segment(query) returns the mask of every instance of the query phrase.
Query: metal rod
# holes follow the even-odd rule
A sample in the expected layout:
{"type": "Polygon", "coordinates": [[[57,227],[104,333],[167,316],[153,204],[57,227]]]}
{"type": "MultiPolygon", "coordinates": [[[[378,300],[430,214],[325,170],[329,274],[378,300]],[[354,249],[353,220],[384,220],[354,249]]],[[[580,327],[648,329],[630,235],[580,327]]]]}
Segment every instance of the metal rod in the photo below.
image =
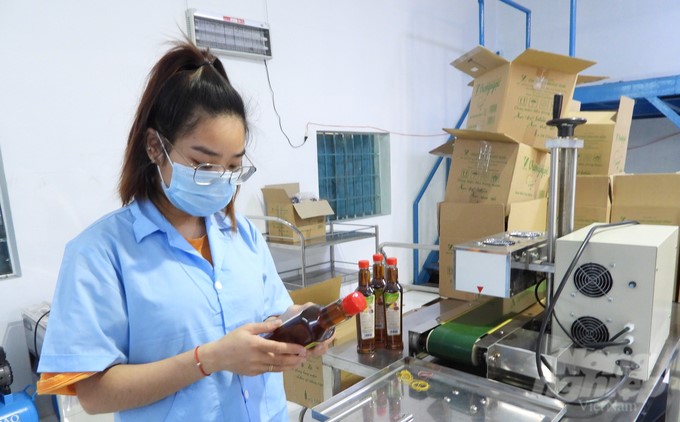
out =
{"type": "MultiPolygon", "coordinates": [[[[431,182],[444,158],[442,157],[438,157],[433,167],[427,177],[419,193],[413,203],[412,212],[413,210],[413,243],[419,243],[419,213],[418,206],[427,188],[431,182]]],[[[414,282],[418,279],[419,263],[419,251],[416,249],[413,250],[413,278],[414,282]]]]}
{"type": "Polygon", "coordinates": [[[531,10],[511,0],[500,0],[501,2],[506,4],[526,14],[526,19],[525,30],[526,32],[525,37],[526,45],[525,43],[527,49],[530,48],[531,20],[531,10]]]}
{"type": "Polygon", "coordinates": [[[560,201],[557,232],[557,239],[572,232],[574,227],[575,188],[576,180],[577,152],[576,148],[565,148],[560,150],[560,191],[559,195],[560,201]]]}
{"type": "Polygon", "coordinates": [[[478,18],[479,34],[479,45],[483,46],[485,45],[484,36],[484,0],[478,0],[479,8],[478,18]]]}
{"type": "MultiPolygon", "coordinates": [[[[416,244],[419,242],[419,215],[418,206],[430,184],[443,159],[442,157],[438,158],[420,190],[416,198],[413,203],[413,225],[412,229],[413,239],[413,243],[416,244]]],[[[418,280],[419,262],[419,250],[413,250],[413,281],[418,280]]],[[[460,117],[455,126],[458,130],[462,125],[469,112],[471,100],[469,100],[460,117]]],[[[451,161],[451,157],[448,157],[446,161],[445,172],[445,184],[448,183],[448,176],[450,171],[451,161]]],[[[447,141],[455,139],[451,135],[447,140],[447,141]]],[[[376,240],[376,252],[378,244],[376,240]]]]}
{"type": "MultiPolygon", "coordinates": [[[[357,402],[343,410],[339,412],[334,416],[332,418],[326,419],[326,422],[332,422],[339,421],[364,406],[372,402],[373,398],[369,396],[357,402]]],[[[330,410],[330,408],[326,410],[330,410]]]]}
{"type": "Polygon", "coordinates": [[[657,96],[646,96],[645,99],[651,104],[655,107],[666,117],[673,123],[678,127],[680,127],[680,114],[676,112],[667,104],[657,96]]]}
{"type": "Polygon", "coordinates": [[[576,30],[576,12],[577,0],[570,0],[570,22],[569,45],[569,56],[574,58],[575,54],[576,30]]]}
{"type": "MultiPolygon", "coordinates": [[[[551,152],[550,163],[550,184],[548,208],[547,234],[547,260],[549,264],[554,264],[555,258],[555,247],[557,226],[559,187],[559,180],[558,176],[559,170],[559,154],[554,148],[551,152]]],[[[546,293],[546,309],[552,300],[554,285],[554,280],[553,273],[549,273],[547,278],[546,293]]]]}

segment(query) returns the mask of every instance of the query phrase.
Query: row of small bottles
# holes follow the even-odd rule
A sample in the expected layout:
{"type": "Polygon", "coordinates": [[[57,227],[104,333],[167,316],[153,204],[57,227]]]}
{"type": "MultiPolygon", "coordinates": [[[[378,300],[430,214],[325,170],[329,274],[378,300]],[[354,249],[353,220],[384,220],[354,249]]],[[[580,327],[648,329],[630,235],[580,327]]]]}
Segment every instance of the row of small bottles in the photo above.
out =
{"type": "Polygon", "coordinates": [[[357,331],[357,353],[370,354],[381,348],[392,350],[403,350],[402,324],[403,292],[402,288],[398,281],[397,259],[392,257],[386,259],[386,267],[383,263],[383,254],[373,254],[373,270],[372,275],[369,269],[370,264],[368,260],[359,260],[358,286],[356,291],[361,293],[366,299],[366,308],[358,314],[356,319],[357,331]]]}
{"type": "Polygon", "coordinates": [[[369,260],[359,260],[359,285],[356,291],[326,306],[311,305],[286,321],[273,332],[263,336],[268,339],[298,344],[310,347],[331,337],[336,325],[356,315],[357,333],[357,352],[367,354],[374,353],[378,347],[393,350],[403,350],[402,325],[403,291],[398,281],[397,258],[386,258],[387,267],[383,263],[383,255],[373,254],[373,275],[369,270],[369,260]]]}

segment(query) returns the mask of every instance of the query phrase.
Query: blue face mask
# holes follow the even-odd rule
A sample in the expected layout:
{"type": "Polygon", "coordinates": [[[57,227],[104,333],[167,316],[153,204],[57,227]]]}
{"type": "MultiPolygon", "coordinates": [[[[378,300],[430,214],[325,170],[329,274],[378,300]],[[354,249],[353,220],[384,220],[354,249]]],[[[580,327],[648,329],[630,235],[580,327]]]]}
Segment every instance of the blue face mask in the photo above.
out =
{"type": "Polygon", "coordinates": [[[161,178],[163,190],[169,201],[177,208],[193,216],[204,217],[211,215],[225,208],[232,199],[236,189],[236,185],[229,182],[228,178],[216,180],[212,184],[206,185],[199,185],[194,182],[194,169],[190,167],[174,162],[172,164],[172,175],[169,187],[167,187],[162,175],[159,166],[158,171],[161,178]]]}

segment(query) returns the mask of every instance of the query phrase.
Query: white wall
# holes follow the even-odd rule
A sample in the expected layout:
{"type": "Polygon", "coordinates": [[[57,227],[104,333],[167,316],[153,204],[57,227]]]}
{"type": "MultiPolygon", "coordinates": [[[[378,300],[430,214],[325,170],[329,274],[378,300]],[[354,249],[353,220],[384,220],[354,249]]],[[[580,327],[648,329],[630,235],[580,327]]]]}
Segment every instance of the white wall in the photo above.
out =
{"type": "MultiPolygon", "coordinates": [[[[157,0],[141,2],[126,0],[106,3],[74,1],[3,0],[0,4],[0,139],[23,276],[0,281],[0,344],[6,349],[15,373],[15,392],[31,381],[20,311],[23,307],[51,299],[65,243],[97,218],[120,206],[115,189],[127,134],[148,70],[185,27],[184,11],[189,7],[270,23],[274,56],[268,63],[277,103],[285,131],[296,145],[302,140],[307,122],[354,126],[369,125],[409,134],[438,134],[455,123],[467,101],[465,78],[449,66],[449,62],[476,44],[476,3],[441,0],[318,1],[306,0],[291,2],[258,0],[202,1],[157,0]]],[[[300,181],[303,190],[318,191],[314,126],[306,146],[292,150],[278,128],[262,62],[222,56],[230,78],[246,99],[251,119],[254,160],[259,170],[244,187],[237,206],[245,214],[263,214],[260,188],[266,184],[300,181]]],[[[411,204],[435,158],[427,152],[446,140],[446,136],[414,137],[391,135],[392,215],[364,221],[380,225],[381,240],[411,242],[411,204]]],[[[443,197],[443,178],[441,171],[420,215],[428,218],[421,226],[421,241],[433,242],[436,234],[434,203],[443,197]]],[[[337,258],[353,262],[374,252],[371,241],[338,249],[337,258]]],[[[406,280],[410,269],[410,253],[396,252],[406,280]]]]}

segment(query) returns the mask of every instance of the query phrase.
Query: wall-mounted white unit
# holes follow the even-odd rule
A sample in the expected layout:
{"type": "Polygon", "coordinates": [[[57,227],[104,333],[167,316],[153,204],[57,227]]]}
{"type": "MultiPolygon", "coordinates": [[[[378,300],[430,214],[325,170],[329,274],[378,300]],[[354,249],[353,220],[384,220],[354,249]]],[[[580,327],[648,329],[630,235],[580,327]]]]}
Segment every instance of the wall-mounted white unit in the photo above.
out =
{"type": "MultiPolygon", "coordinates": [[[[555,304],[555,316],[572,338],[583,345],[632,340],[632,345],[613,346],[598,350],[576,347],[566,354],[564,363],[614,374],[622,373],[615,361],[622,359],[634,361],[640,367],[631,374],[633,378],[647,380],[669,334],[671,311],[678,253],[678,227],[640,224],[603,228],[595,231],[569,278],[565,287],[555,304]],[[612,339],[627,326],[633,327],[632,331],[612,339]]],[[[588,232],[595,225],[590,225],[558,239],[556,243],[555,282],[561,281],[588,232]]],[[[553,319],[552,335],[563,341],[569,337],[553,319]]]]}
{"type": "Polygon", "coordinates": [[[244,19],[201,12],[194,9],[188,9],[186,13],[188,34],[192,42],[203,48],[209,48],[214,52],[257,59],[270,59],[272,55],[270,32],[267,24],[244,19]]]}

